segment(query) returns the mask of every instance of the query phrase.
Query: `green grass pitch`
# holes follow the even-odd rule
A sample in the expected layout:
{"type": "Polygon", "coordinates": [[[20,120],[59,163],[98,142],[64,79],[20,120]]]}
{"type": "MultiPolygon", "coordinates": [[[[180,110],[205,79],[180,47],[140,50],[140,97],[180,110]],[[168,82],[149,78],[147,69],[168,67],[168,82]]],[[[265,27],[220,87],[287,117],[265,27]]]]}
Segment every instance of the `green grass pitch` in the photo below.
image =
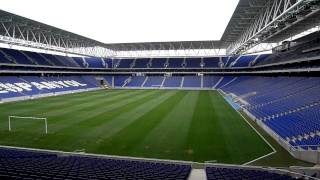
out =
{"type": "Polygon", "coordinates": [[[259,157],[271,152],[271,148],[260,138],[242,118],[224,99],[217,91],[152,90],[101,90],[89,92],[59,96],[27,101],[3,104],[0,105],[0,144],[14,146],[69,151],[84,149],[89,153],[166,159],[177,160],[183,160],[199,162],[214,160],[221,163],[232,163],[241,164],[259,157]],[[49,134],[44,135],[44,122],[24,119],[14,120],[12,124],[12,132],[8,131],[8,115],[47,117],[49,134]]]}

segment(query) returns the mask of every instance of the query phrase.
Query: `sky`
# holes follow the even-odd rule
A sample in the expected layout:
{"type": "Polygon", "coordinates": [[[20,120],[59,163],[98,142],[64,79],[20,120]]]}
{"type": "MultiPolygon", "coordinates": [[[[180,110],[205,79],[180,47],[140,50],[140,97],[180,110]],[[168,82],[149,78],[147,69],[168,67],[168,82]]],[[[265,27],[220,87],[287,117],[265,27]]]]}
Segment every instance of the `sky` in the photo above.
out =
{"type": "Polygon", "coordinates": [[[240,0],[49,0],[0,0],[1,9],[16,14],[50,25],[100,41],[106,43],[152,42],[177,41],[219,40],[223,33],[239,1],[240,0]]]}

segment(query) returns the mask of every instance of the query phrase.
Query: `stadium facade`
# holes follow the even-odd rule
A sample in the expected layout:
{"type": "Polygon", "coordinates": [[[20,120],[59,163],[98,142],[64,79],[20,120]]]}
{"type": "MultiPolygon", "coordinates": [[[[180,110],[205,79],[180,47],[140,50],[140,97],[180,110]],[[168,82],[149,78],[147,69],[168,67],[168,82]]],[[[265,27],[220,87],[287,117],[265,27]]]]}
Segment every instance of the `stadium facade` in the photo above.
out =
{"type": "MultiPolygon", "coordinates": [[[[293,157],[310,163],[319,164],[320,160],[320,97],[319,93],[320,87],[319,69],[320,61],[320,38],[319,34],[320,16],[320,0],[283,0],[279,1],[263,0],[240,0],[238,5],[220,41],[163,42],[107,44],[0,10],[0,42],[15,46],[21,46],[68,54],[67,56],[6,48],[0,48],[0,102],[5,103],[100,89],[167,89],[190,90],[215,90],[223,94],[238,111],[247,116],[259,127],[267,133],[293,157]],[[262,47],[257,51],[272,50],[272,54],[256,53],[248,54],[253,47],[262,47]],[[312,28],[314,32],[295,39],[289,39],[312,28]],[[268,44],[268,48],[264,49],[263,44],[268,44]],[[218,53],[222,51],[226,54],[218,53]]],[[[49,172],[51,167],[58,171],[66,163],[65,171],[72,174],[65,173],[57,178],[87,178],[105,179],[116,177],[115,179],[187,179],[190,173],[192,163],[186,162],[173,163],[165,161],[117,158],[74,155],[61,158],[57,152],[39,152],[2,148],[0,155],[4,160],[0,162],[0,178],[25,177],[50,179],[57,174],[49,172]],[[83,164],[80,168],[86,169],[87,175],[78,173],[82,171],[69,168],[73,164],[83,164]],[[32,172],[32,169],[39,169],[39,173],[32,172]],[[25,170],[19,174],[20,168],[25,170]]],[[[273,169],[272,171],[260,167],[234,166],[209,163],[205,165],[207,179],[226,178],[243,178],[244,173],[248,179],[273,178],[288,179],[295,177],[303,177],[300,170],[295,173],[273,169]]],[[[314,175],[315,171],[308,170],[305,174],[314,175]]]]}

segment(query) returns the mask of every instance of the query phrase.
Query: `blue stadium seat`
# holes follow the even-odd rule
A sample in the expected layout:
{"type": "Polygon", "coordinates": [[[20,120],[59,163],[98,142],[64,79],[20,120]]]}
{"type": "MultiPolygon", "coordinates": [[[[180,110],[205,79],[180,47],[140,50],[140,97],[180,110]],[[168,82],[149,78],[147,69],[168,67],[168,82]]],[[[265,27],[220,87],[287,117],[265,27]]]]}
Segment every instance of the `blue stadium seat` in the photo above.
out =
{"type": "Polygon", "coordinates": [[[150,68],[164,68],[165,64],[167,60],[166,58],[152,58],[151,64],[150,68]]]}
{"type": "Polygon", "coordinates": [[[207,179],[209,180],[228,179],[244,179],[248,180],[267,179],[272,179],[277,180],[275,179],[287,180],[296,179],[292,177],[287,175],[283,175],[262,170],[243,169],[237,168],[217,167],[206,167],[206,171],[207,179]]]}
{"type": "Polygon", "coordinates": [[[180,87],[182,79],[182,77],[180,76],[173,76],[169,77],[166,77],[166,79],[163,85],[163,87],[171,87],[169,88],[176,87],[180,87]]]}
{"type": "Polygon", "coordinates": [[[74,155],[66,156],[59,156],[53,153],[47,153],[31,151],[7,149],[1,148],[0,151],[0,178],[15,179],[62,179],[131,179],[150,179],[186,180],[190,173],[192,166],[188,165],[169,163],[147,162],[142,161],[126,160],[102,158],[90,156],[78,156],[74,155]]]}
{"type": "Polygon", "coordinates": [[[184,78],[183,87],[192,88],[201,88],[201,76],[184,76],[184,78]]]}

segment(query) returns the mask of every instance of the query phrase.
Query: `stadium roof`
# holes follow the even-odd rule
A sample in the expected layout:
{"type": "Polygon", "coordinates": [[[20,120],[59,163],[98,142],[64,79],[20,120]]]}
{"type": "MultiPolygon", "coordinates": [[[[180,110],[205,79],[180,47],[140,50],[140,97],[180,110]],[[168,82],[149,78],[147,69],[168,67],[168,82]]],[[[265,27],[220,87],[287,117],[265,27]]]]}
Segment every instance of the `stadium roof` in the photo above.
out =
{"type": "Polygon", "coordinates": [[[228,53],[240,54],[261,43],[278,43],[288,38],[307,30],[320,24],[320,0],[244,0],[240,0],[238,5],[229,23],[221,40],[222,42],[222,46],[228,46],[228,53]]]}
{"type": "Polygon", "coordinates": [[[5,41],[8,39],[4,37],[7,37],[14,38],[27,41],[32,41],[38,43],[46,44],[50,44],[58,46],[63,46],[70,47],[72,46],[77,47],[83,47],[102,46],[105,44],[83,36],[70,32],[36,21],[17,15],[1,10],[0,11],[0,23],[3,25],[0,29],[0,35],[3,36],[0,40],[5,41]]]}
{"type": "Polygon", "coordinates": [[[266,42],[279,42],[310,28],[320,24],[320,7],[319,9],[320,0],[281,0],[277,1],[269,0],[240,0],[220,41],[188,41],[166,42],[151,42],[121,43],[107,44],[57,28],[10,13],[0,10],[0,41],[15,44],[22,44],[61,51],[86,55],[103,56],[116,56],[117,51],[137,51],[160,50],[212,49],[228,49],[228,53],[235,53],[240,54],[259,43],[266,42]]]}
{"type": "Polygon", "coordinates": [[[178,41],[174,42],[154,42],[134,43],[126,43],[106,44],[107,49],[108,48],[117,51],[124,51],[145,50],[169,50],[190,49],[218,49],[222,48],[221,43],[221,41],[178,41]]]}

